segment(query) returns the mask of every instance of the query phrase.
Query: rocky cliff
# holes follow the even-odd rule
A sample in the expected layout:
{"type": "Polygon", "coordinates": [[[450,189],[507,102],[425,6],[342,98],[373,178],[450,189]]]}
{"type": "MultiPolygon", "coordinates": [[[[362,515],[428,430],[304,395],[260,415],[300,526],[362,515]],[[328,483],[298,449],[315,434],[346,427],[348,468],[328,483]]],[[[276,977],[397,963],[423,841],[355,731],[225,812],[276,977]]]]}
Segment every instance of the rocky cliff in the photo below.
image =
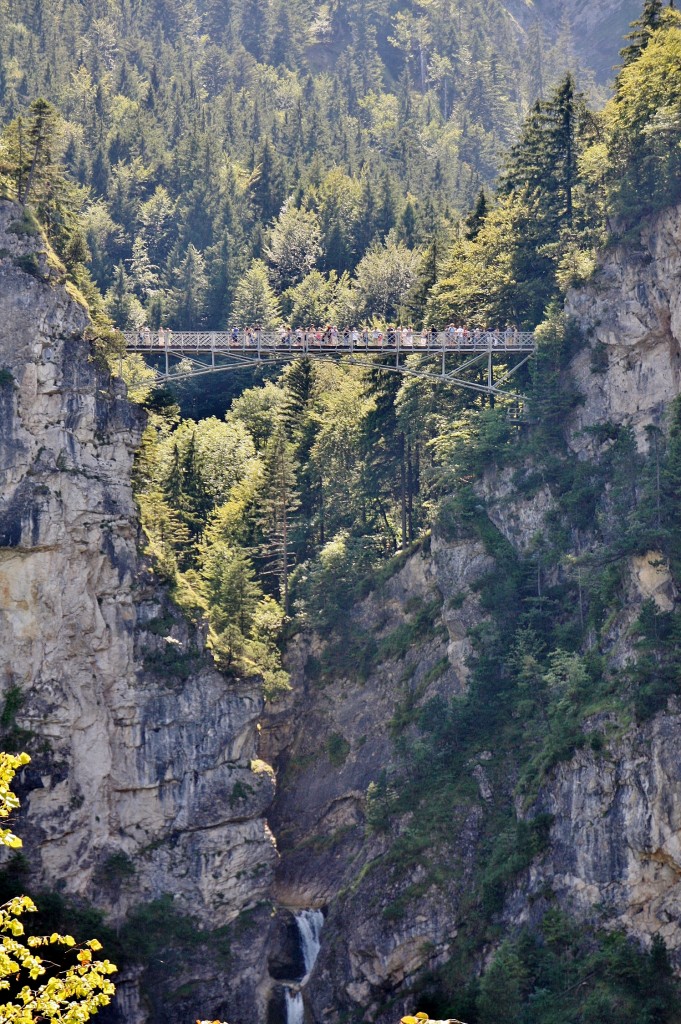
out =
{"type": "MultiPolygon", "coordinates": [[[[401,1009],[414,1009],[412,992],[451,961],[470,933],[471,892],[499,805],[514,806],[522,822],[549,822],[545,845],[518,869],[495,914],[496,936],[536,919],[548,904],[605,927],[621,927],[644,943],[661,935],[680,965],[681,811],[678,759],[681,713],[675,703],[640,726],[596,714],[585,727],[602,738],[554,766],[530,803],[517,800],[513,759],[491,745],[475,748],[431,810],[443,823],[438,848],[424,849],[412,808],[398,804],[411,749],[420,745],[419,710],[467,691],[473,632],[489,615],[481,600],[480,581],[505,571],[484,539],[439,528],[413,552],[396,559],[384,583],[349,612],[344,651],[312,633],[295,637],[287,654],[293,692],[264,711],[257,685],[223,679],[138,552],[138,526],[129,480],[142,419],[84,342],[88,318],[29,221],[7,203],[0,205],[0,674],[2,742],[27,748],[34,760],[23,781],[23,828],[34,888],[58,889],[77,905],[96,904],[143,955],[126,963],[118,1001],[119,1019],[132,1024],[216,1015],[231,1021],[280,1023],[285,1013],[282,984],[302,974],[292,912],[319,907],[326,913],[319,959],[304,992],[310,1020],[335,1022],[344,1018],[393,1021],[401,1009]],[[381,820],[383,792],[398,810],[389,821],[381,820]],[[279,782],[275,802],[267,761],[276,764],[279,782]]],[[[590,286],[570,296],[568,307],[585,340],[567,370],[583,394],[568,426],[568,442],[581,461],[597,456],[594,425],[628,423],[645,451],[649,424],[661,425],[679,386],[681,211],[675,209],[645,228],[637,245],[608,250],[590,286]]],[[[476,485],[481,511],[515,555],[528,557],[556,514],[558,492],[550,479],[521,494],[511,469],[492,470],[476,485]]],[[[675,583],[657,551],[630,557],[624,569],[625,602],[608,623],[605,654],[614,671],[632,658],[631,626],[646,599],[667,613],[677,606],[675,583]]]]}
{"type": "MultiPolygon", "coordinates": [[[[319,961],[305,992],[312,1020],[333,1022],[344,1016],[384,1021],[414,1007],[410,992],[457,953],[457,942],[466,942],[471,908],[468,891],[484,841],[483,819],[496,796],[513,802],[515,782],[498,750],[482,750],[465,765],[469,798],[432,812],[449,816],[451,840],[426,855],[443,867],[440,873],[424,869],[425,856],[411,832],[413,815],[407,808],[386,830],[375,826],[372,792],[382,785],[400,784],[404,747],[418,742],[415,714],[431,697],[461,694],[467,685],[470,630],[484,619],[477,584],[496,564],[483,543],[435,531],[431,543],[407,559],[383,587],[352,612],[355,622],[377,639],[377,652],[364,679],[338,669],[319,676],[320,642],[300,639],[290,654],[294,689],[287,706],[270,709],[263,734],[266,753],[280,769],[281,785],[270,817],[283,853],[273,888],[279,901],[292,908],[324,907],[327,913],[319,961]]],[[[595,926],[620,927],[646,945],[658,934],[680,968],[681,790],[677,750],[681,735],[681,714],[673,699],[667,711],[638,726],[597,716],[584,727],[605,737],[557,765],[530,806],[516,805],[520,818],[552,821],[546,848],[518,877],[498,918],[511,933],[555,905],[595,926]]],[[[681,272],[681,210],[670,210],[644,229],[637,243],[608,250],[591,285],[569,296],[568,313],[576,320],[585,341],[567,370],[583,396],[570,422],[567,439],[581,460],[593,456],[596,445],[590,427],[607,422],[632,425],[640,448],[646,450],[646,425],[664,425],[669,404],[679,393],[681,318],[678,283],[681,272]]],[[[490,520],[519,555],[530,551],[556,511],[556,499],[548,483],[520,496],[512,472],[490,472],[477,486],[490,520]]],[[[609,623],[605,647],[613,673],[633,659],[632,625],[647,599],[662,612],[674,611],[678,596],[668,568],[657,551],[630,557],[624,569],[626,601],[609,623]]]]}
{"type": "Polygon", "coordinates": [[[84,337],[89,319],[30,220],[5,201],[0,204],[0,692],[3,743],[27,748],[34,760],[22,780],[23,830],[33,889],[48,889],[101,907],[118,926],[132,915],[142,933],[156,919],[159,942],[176,947],[169,978],[158,966],[139,988],[139,968],[132,964],[123,976],[117,1005],[126,1024],[145,1019],[181,1020],[214,1014],[221,1001],[251,1016],[260,972],[259,907],[266,895],[276,854],[264,814],[274,792],[271,773],[253,758],[262,701],[258,685],[228,681],[216,672],[202,645],[139,557],[137,516],[131,489],[131,470],[143,417],[98,362],[84,337]],[[207,940],[183,941],[194,920],[208,934],[222,929],[222,959],[207,940]]]}

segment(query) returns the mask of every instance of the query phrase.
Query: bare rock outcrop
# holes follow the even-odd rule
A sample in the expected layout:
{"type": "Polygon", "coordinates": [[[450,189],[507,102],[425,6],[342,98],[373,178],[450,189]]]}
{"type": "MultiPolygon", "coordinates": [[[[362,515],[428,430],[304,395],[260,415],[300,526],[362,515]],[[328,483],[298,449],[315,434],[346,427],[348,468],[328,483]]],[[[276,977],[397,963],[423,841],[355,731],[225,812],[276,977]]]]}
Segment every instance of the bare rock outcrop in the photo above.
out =
{"type": "Polygon", "coordinates": [[[533,810],[551,814],[554,820],[547,855],[535,865],[509,902],[509,915],[515,924],[524,923],[540,910],[548,887],[565,910],[609,928],[621,928],[647,945],[658,934],[666,945],[677,968],[681,967],[681,772],[678,756],[681,716],[678,706],[670,706],[670,710],[611,744],[606,757],[585,749],[557,768],[551,781],[543,790],[533,810]]]}
{"type": "MultiPolygon", "coordinates": [[[[465,919],[466,882],[473,877],[486,805],[496,797],[501,777],[492,752],[483,750],[465,766],[470,778],[471,802],[450,808],[452,842],[434,855],[451,869],[434,885],[417,860],[399,862],[400,837],[410,828],[409,812],[390,821],[386,830],[367,828],[367,789],[382,778],[399,780],[399,748],[419,736],[408,717],[433,695],[451,696],[466,689],[470,631],[484,616],[475,585],[495,567],[482,542],[434,534],[429,550],[415,554],[382,590],[353,610],[354,620],[378,640],[378,653],[365,681],[343,672],[322,687],[309,669],[321,652],[315,640],[302,642],[294,653],[292,703],[267,718],[268,743],[282,767],[283,783],[272,814],[282,851],[275,887],[279,900],[293,907],[328,907],[319,960],[304,994],[313,1020],[335,1022],[345,1012],[381,1022],[410,1009],[408,991],[452,954],[465,919]],[[398,656],[386,638],[413,619],[413,608],[432,605],[433,631],[398,656]]],[[[622,929],[645,944],[660,934],[681,969],[681,852],[680,783],[677,751],[681,727],[679,709],[675,706],[643,725],[594,720],[586,728],[603,734],[603,743],[585,747],[553,770],[532,807],[518,807],[519,814],[553,816],[548,848],[520,878],[502,913],[510,932],[556,905],[597,925],[622,929]]],[[[567,312],[581,325],[587,341],[570,367],[584,398],[569,426],[571,446],[584,458],[594,443],[585,428],[608,421],[631,424],[643,449],[647,424],[663,424],[665,412],[680,392],[681,292],[681,209],[662,214],[642,231],[640,246],[608,249],[592,285],[570,295],[567,312]]],[[[476,486],[481,508],[521,558],[529,555],[557,506],[548,484],[527,495],[518,494],[514,472],[490,470],[476,486]]],[[[608,625],[607,656],[614,672],[633,657],[631,627],[647,599],[665,613],[674,609],[678,597],[670,571],[659,550],[630,557],[624,577],[627,600],[608,625]]],[[[505,799],[512,799],[514,780],[501,779],[505,799]]]]}
{"type": "MultiPolygon", "coordinates": [[[[3,742],[28,749],[34,760],[22,778],[23,832],[34,885],[61,891],[105,909],[114,923],[142,904],[172,897],[173,915],[188,915],[206,930],[226,926],[266,897],[276,853],[264,814],[273,794],[273,774],[253,761],[262,699],[257,684],[226,681],[203,650],[202,637],[185,622],[138,555],[138,521],[131,488],[132,465],[143,417],[95,358],[83,335],[89,323],[85,309],[64,285],[54,258],[16,205],[1,202],[0,215],[0,702],[4,701],[3,742]]],[[[203,992],[177,1005],[186,1019],[209,1016],[228,992],[252,1014],[259,975],[256,940],[229,980],[208,957],[199,971],[203,992]]],[[[162,979],[144,1005],[134,984],[122,982],[123,1020],[174,1019],[169,1000],[172,987],[193,982],[189,957],[164,995],[162,979]]]]}
{"type": "Polygon", "coordinates": [[[605,251],[591,284],[570,294],[566,313],[574,318],[588,339],[588,344],[574,359],[571,369],[584,401],[575,413],[572,435],[574,448],[581,449],[589,443],[582,431],[600,422],[631,423],[641,446],[645,446],[645,428],[650,425],[661,425],[668,405],[681,390],[681,208],[677,206],[661,213],[642,228],[637,242],[615,246],[605,251]]]}

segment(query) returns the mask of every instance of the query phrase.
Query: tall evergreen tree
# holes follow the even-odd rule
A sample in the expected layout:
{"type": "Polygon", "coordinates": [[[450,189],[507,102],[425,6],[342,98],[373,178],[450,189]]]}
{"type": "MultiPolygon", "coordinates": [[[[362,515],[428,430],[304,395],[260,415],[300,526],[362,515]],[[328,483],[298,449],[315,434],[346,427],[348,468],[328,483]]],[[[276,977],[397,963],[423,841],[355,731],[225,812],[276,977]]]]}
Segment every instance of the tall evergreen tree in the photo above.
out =
{"type": "Polygon", "coordinates": [[[472,240],[476,238],[487,215],[489,206],[485,189],[481,188],[474,207],[464,221],[465,233],[467,239],[472,240]]]}
{"type": "Polygon", "coordinates": [[[294,562],[294,548],[296,517],[299,507],[299,498],[296,486],[296,468],[291,445],[282,422],[276,426],[265,450],[263,483],[260,502],[261,527],[264,538],[260,551],[264,566],[263,572],[276,578],[281,602],[285,615],[289,614],[289,584],[290,572],[294,562]]]}
{"type": "Polygon", "coordinates": [[[652,34],[660,27],[663,7],[663,0],[644,0],[643,10],[639,18],[632,23],[629,34],[626,36],[627,44],[620,52],[623,68],[637,60],[647,45],[652,34]]]}

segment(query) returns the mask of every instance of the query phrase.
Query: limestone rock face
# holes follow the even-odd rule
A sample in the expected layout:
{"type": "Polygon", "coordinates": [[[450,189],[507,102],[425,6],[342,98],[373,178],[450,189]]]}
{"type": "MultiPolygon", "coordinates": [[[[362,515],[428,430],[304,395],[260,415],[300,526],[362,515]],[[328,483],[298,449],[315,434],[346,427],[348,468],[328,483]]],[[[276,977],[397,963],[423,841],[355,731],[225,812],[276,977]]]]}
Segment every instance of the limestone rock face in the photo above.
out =
{"type": "Polygon", "coordinates": [[[605,759],[585,750],[557,769],[553,779],[540,796],[536,809],[554,815],[549,853],[531,872],[528,884],[521,887],[511,905],[517,923],[537,909],[542,890],[549,884],[563,906],[590,919],[598,906],[599,920],[609,927],[620,927],[647,944],[657,934],[664,940],[677,967],[681,966],[681,768],[677,754],[681,729],[681,710],[676,706],[613,746],[605,759]]]}
{"type": "MultiPolygon", "coordinates": [[[[451,954],[465,919],[466,882],[473,872],[485,808],[501,784],[510,800],[514,782],[501,778],[492,751],[481,751],[465,766],[471,780],[471,802],[450,808],[452,841],[436,855],[454,869],[438,886],[429,883],[418,862],[397,864],[394,852],[409,826],[409,813],[380,829],[365,828],[375,810],[366,794],[372,784],[399,779],[399,748],[418,736],[408,717],[433,695],[448,697],[466,689],[469,630],[483,619],[475,584],[495,567],[481,542],[434,534],[429,550],[414,555],[380,592],[370,596],[353,613],[356,624],[371,632],[379,647],[366,680],[344,671],[321,689],[311,669],[320,653],[315,640],[302,641],[292,654],[293,693],[289,703],[267,716],[264,732],[270,753],[282,768],[282,785],[273,805],[272,822],[283,852],[275,883],[276,898],[290,907],[323,906],[327,912],[318,962],[304,993],[312,1019],[332,1024],[346,1015],[383,1022],[413,1010],[408,990],[451,954]],[[399,656],[389,641],[397,629],[411,621],[417,604],[433,607],[433,631],[399,656]]],[[[646,944],[659,933],[681,969],[681,783],[678,754],[681,708],[673,708],[607,744],[607,757],[585,748],[555,769],[532,807],[518,812],[554,816],[548,850],[519,881],[503,912],[509,930],[538,917],[551,904],[607,927],[621,927],[646,944]]],[[[643,447],[648,423],[663,423],[665,410],[680,391],[681,291],[681,209],[665,213],[643,231],[640,249],[610,249],[593,284],[569,296],[568,311],[584,329],[588,341],[571,367],[585,399],[570,425],[570,444],[587,455],[592,442],[582,429],[607,420],[632,424],[643,447]]],[[[517,492],[513,473],[489,471],[476,485],[482,510],[520,555],[528,555],[555,507],[548,484],[524,496],[517,492]]],[[[606,644],[612,669],[625,666],[632,656],[630,628],[647,599],[668,613],[679,598],[661,552],[650,551],[629,559],[625,608],[612,619],[606,644]]],[[[609,723],[596,717],[587,727],[607,734],[609,723]]]]}
{"type": "MultiPolygon", "coordinates": [[[[20,826],[36,884],[92,901],[119,922],[132,907],[171,895],[175,912],[195,916],[205,929],[224,927],[266,896],[276,851],[263,815],[274,794],[271,773],[252,771],[262,699],[255,684],[234,684],[215,671],[203,645],[138,558],[138,520],[131,490],[132,461],[143,424],[141,414],[96,363],[83,337],[88,321],[83,308],[65,289],[39,237],[27,233],[17,206],[0,202],[0,702],[5,701],[5,743],[27,748],[34,760],[20,781],[24,820],[20,826]]],[[[203,967],[202,982],[214,1005],[188,1003],[186,1019],[206,1016],[229,988],[225,977],[211,987],[203,967]]],[[[121,1004],[130,1023],[155,1015],[124,979],[121,1004]]],[[[255,956],[245,955],[230,992],[242,987],[252,1009],[257,971],[244,982],[255,956]]],[[[157,1009],[166,1021],[174,1018],[162,999],[157,1009]]]]}
{"type": "MultiPolygon", "coordinates": [[[[407,745],[419,733],[412,721],[429,698],[463,693],[467,682],[468,630],[482,618],[474,583],[494,566],[480,541],[433,536],[429,549],[412,555],[379,592],[369,595],[352,613],[355,642],[363,629],[377,643],[365,678],[342,666],[321,686],[314,672],[320,644],[315,638],[302,639],[289,655],[293,690],[286,703],[272,706],[263,722],[264,755],[276,762],[280,781],[270,819],[281,853],[273,891],[277,902],[292,909],[323,908],[327,911],[318,962],[304,993],[313,1020],[337,1020],[340,1013],[362,1014],[364,1019],[393,1020],[402,991],[405,1011],[410,1008],[406,992],[414,977],[446,960],[456,930],[455,923],[479,836],[481,815],[478,807],[452,808],[452,832],[460,839],[455,848],[441,850],[441,857],[459,865],[459,880],[446,888],[429,885],[419,898],[419,913],[411,917],[396,910],[414,888],[423,885],[426,873],[416,862],[408,872],[394,870],[384,858],[408,823],[408,816],[392,823],[388,831],[366,829],[370,788],[394,776],[398,758],[395,737],[407,745]],[[412,641],[404,631],[420,616],[422,625],[412,641]]],[[[487,793],[489,784],[481,764],[470,765],[472,784],[487,793]]]]}
{"type": "Polygon", "coordinates": [[[662,213],[642,229],[638,244],[617,247],[607,251],[591,284],[571,293],[566,310],[579,324],[590,343],[573,361],[572,371],[585,401],[575,414],[571,442],[578,449],[589,444],[581,431],[599,422],[631,422],[641,446],[645,445],[645,427],[652,424],[660,425],[667,405],[681,391],[681,254],[681,206],[662,213]]]}

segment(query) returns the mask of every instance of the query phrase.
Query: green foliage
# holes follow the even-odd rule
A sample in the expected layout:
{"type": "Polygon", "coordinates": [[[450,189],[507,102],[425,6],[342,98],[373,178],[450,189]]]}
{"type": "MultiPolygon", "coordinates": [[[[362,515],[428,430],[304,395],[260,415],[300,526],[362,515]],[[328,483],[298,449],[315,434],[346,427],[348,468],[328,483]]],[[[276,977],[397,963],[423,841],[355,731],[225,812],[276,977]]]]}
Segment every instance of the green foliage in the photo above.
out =
{"type": "Polygon", "coordinates": [[[339,732],[332,732],[328,738],[327,743],[327,755],[330,763],[335,767],[342,767],[345,763],[350,752],[351,747],[347,740],[339,732]]]}
{"type": "Polygon", "coordinates": [[[379,660],[396,659],[403,659],[410,649],[433,634],[440,609],[440,601],[436,599],[429,603],[419,603],[411,622],[407,622],[397,627],[378,643],[377,656],[379,660]]]}
{"type": "Polygon", "coordinates": [[[136,868],[132,859],[123,851],[117,851],[110,854],[104,861],[98,874],[103,884],[114,884],[132,878],[136,873],[136,868]]]}
{"type": "Polygon", "coordinates": [[[537,102],[526,120],[519,140],[509,152],[494,206],[489,207],[485,194],[467,219],[465,236],[457,241],[443,263],[428,306],[428,317],[441,326],[451,320],[478,327],[514,325],[527,330],[540,323],[546,307],[564,288],[589,278],[594,265],[594,249],[605,237],[604,181],[596,179],[586,154],[600,143],[600,125],[569,74],[552,92],[547,100],[537,102]]]}
{"type": "Polygon", "coordinates": [[[479,1021],[496,1024],[500,1005],[510,1020],[530,1019],[537,1024],[551,1024],[558,1020],[579,1020],[587,1024],[598,1024],[605,1019],[616,1024],[652,1017],[661,1022],[671,1022],[678,1011],[678,1000],[664,944],[658,939],[650,951],[644,952],[621,933],[595,934],[589,929],[581,928],[559,913],[551,912],[545,916],[540,934],[522,933],[516,941],[504,943],[483,975],[477,1000],[479,1021]]]}
{"type": "Polygon", "coordinates": [[[635,41],[617,78],[617,91],[606,112],[609,158],[607,172],[609,203],[622,226],[627,228],[639,221],[641,217],[679,200],[681,119],[681,15],[676,11],[667,9],[663,12],[646,11],[641,35],[637,29],[635,41]]]}
{"type": "MultiPolygon", "coordinates": [[[[400,4],[318,6],[242,0],[225,11],[210,0],[196,8],[185,0],[131,10],[120,0],[94,12],[75,0],[39,12],[12,1],[4,13],[0,119],[8,126],[0,151],[0,188],[13,196],[28,189],[44,209],[51,236],[64,235],[61,257],[90,251],[89,265],[96,283],[105,294],[115,287],[120,263],[127,274],[125,300],[114,312],[146,316],[154,327],[162,317],[217,328],[254,308],[244,304],[243,284],[255,262],[266,256],[273,284],[281,291],[298,286],[310,271],[351,275],[374,246],[386,246],[386,265],[363,268],[358,299],[377,294],[375,311],[399,305],[400,289],[373,289],[398,245],[404,247],[404,269],[431,235],[453,229],[456,209],[464,212],[499,169],[503,149],[518,132],[520,114],[565,69],[566,35],[551,44],[509,33],[505,14],[465,1],[455,19],[440,5],[425,5],[415,12],[400,4]],[[63,198],[74,188],[86,210],[83,231],[70,238],[63,198]],[[536,55],[528,62],[524,42],[536,55]]],[[[342,323],[347,308],[337,294],[325,313],[342,323]]],[[[322,306],[303,302],[313,318],[319,324],[322,306]]],[[[403,272],[396,264],[388,276],[403,272]]]]}
{"type": "Polygon", "coordinates": [[[223,961],[229,959],[229,947],[224,929],[213,931],[200,929],[196,920],[180,912],[174,905],[172,895],[167,894],[148,903],[143,904],[131,911],[120,929],[118,938],[123,948],[135,951],[135,958],[142,963],[151,964],[164,952],[171,962],[177,955],[177,950],[209,948],[223,953],[223,961]]]}
{"type": "Polygon", "coordinates": [[[269,284],[266,267],[262,261],[254,260],[249,269],[240,280],[236,288],[232,313],[232,322],[238,325],[256,325],[269,329],[280,321],[280,313],[278,301],[269,284]]]}
{"type": "Polygon", "coordinates": [[[17,684],[11,684],[4,693],[2,708],[0,715],[0,746],[12,752],[17,753],[27,747],[34,736],[33,732],[20,727],[17,723],[16,719],[26,700],[26,696],[23,690],[17,684]]]}
{"type": "Polygon", "coordinates": [[[482,908],[487,915],[492,915],[501,911],[508,885],[540,855],[548,848],[550,831],[554,818],[547,814],[541,814],[532,819],[517,821],[497,834],[491,855],[481,876],[482,908]]]}

